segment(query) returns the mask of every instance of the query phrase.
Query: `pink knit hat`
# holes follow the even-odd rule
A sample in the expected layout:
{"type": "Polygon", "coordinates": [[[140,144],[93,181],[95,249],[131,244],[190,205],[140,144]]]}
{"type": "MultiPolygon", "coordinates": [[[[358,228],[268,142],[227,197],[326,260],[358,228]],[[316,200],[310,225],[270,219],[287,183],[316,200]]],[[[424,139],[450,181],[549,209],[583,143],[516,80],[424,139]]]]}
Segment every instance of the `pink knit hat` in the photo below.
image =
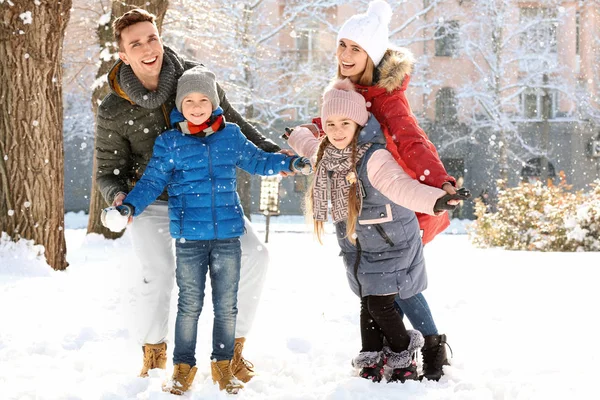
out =
{"type": "Polygon", "coordinates": [[[352,120],[361,126],[365,125],[369,116],[363,96],[354,90],[354,84],[347,78],[345,79],[336,81],[326,89],[323,95],[323,100],[321,116],[322,121],[324,124],[331,115],[339,115],[344,116],[352,120]]]}

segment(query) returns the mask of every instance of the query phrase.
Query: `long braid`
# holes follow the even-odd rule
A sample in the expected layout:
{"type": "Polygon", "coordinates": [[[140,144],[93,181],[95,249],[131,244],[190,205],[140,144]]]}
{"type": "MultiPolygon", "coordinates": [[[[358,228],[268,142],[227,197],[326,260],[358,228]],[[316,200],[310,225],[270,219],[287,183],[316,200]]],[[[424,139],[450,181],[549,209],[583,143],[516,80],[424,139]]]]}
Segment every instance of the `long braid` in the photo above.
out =
{"type": "MultiPolygon", "coordinates": [[[[315,174],[311,185],[305,196],[305,213],[306,217],[313,221],[314,228],[314,232],[316,235],[318,240],[322,245],[322,236],[324,232],[324,221],[320,221],[314,220],[313,209],[314,197],[314,189],[316,177],[315,174]]],[[[326,135],[321,141],[317,152],[317,156],[315,165],[314,170],[316,171],[323,157],[325,149],[330,143],[326,135]]]]}
{"type": "Polygon", "coordinates": [[[358,142],[359,132],[362,128],[358,125],[357,130],[351,143],[352,149],[351,162],[352,160],[351,171],[355,175],[355,179],[349,188],[348,199],[348,214],[346,226],[346,235],[349,241],[354,244],[356,243],[355,234],[357,219],[360,212],[360,204],[358,190],[358,174],[356,169],[358,148],[358,142]]]}

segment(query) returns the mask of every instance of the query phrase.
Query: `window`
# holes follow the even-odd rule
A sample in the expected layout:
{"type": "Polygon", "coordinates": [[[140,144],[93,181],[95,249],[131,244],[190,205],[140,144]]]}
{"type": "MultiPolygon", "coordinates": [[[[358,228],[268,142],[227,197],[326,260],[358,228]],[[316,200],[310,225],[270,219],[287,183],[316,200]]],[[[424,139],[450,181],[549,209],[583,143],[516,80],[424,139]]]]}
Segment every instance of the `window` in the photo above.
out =
{"type": "Polygon", "coordinates": [[[459,46],[459,26],[458,21],[446,21],[439,25],[435,33],[435,56],[452,57],[457,55],[459,46]]]}
{"type": "MultiPolygon", "coordinates": [[[[526,119],[543,119],[543,101],[544,91],[540,89],[528,89],[521,95],[522,111],[523,117],[526,119]]],[[[549,91],[550,100],[549,119],[552,119],[556,117],[557,102],[558,98],[556,91],[549,91]]]]}
{"type": "Polygon", "coordinates": [[[302,62],[306,62],[311,63],[313,60],[313,53],[318,47],[317,41],[318,35],[316,30],[309,28],[295,30],[295,36],[296,48],[299,54],[298,60],[302,62]]]}
{"type": "Polygon", "coordinates": [[[557,53],[557,22],[555,19],[555,15],[553,10],[545,8],[521,8],[520,13],[521,26],[525,29],[521,35],[521,46],[523,50],[531,54],[538,54],[557,53]]]}
{"type": "Polygon", "coordinates": [[[446,87],[439,90],[436,95],[436,121],[442,124],[448,124],[457,122],[457,103],[455,93],[452,88],[446,87]]]}

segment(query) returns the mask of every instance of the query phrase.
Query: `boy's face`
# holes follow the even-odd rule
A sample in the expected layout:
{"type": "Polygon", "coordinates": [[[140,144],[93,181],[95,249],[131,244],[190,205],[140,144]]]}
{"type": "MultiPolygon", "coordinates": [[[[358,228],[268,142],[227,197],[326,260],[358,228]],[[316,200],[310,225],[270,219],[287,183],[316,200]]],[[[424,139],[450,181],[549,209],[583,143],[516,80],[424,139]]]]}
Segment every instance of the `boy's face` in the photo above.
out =
{"type": "Polygon", "coordinates": [[[187,120],[195,125],[199,125],[205,122],[211,116],[213,108],[210,100],[203,93],[193,92],[183,98],[181,107],[182,113],[187,120]]]}
{"type": "Polygon", "coordinates": [[[330,143],[331,143],[338,149],[345,149],[352,141],[356,132],[358,125],[357,123],[341,115],[333,115],[328,117],[324,127],[324,130],[330,143]]]}
{"type": "Polygon", "coordinates": [[[162,43],[156,26],[150,22],[145,21],[137,23],[126,28],[121,32],[121,42],[119,54],[120,59],[130,66],[137,77],[144,83],[145,80],[158,79],[162,67],[163,55],[164,52],[162,43]]]}

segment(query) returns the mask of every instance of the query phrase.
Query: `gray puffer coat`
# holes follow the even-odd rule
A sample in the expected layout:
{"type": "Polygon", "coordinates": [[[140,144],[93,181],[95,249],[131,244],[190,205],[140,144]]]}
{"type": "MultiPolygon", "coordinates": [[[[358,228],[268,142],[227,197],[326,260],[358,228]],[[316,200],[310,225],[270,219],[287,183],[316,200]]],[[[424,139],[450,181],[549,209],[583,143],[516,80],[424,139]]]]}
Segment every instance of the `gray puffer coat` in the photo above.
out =
{"type": "Polygon", "coordinates": [[[363,203],[356,227],[357,243],[356,247],[346,237],[346,221],[336,223],[336,233],[346,269],[349,284],[354,293],[360,297],[371,295],[382,295],[396,293],[403,299],[411,297],[427,288],[427,278],[419,226],[414,212],[394,203],[372,186],[369,180],[366,167],[370,157],[377,150],[385,148],[385,140],[377,121],[372,117],[360,134],[359,144],[370,142],[374,143],[357,164],[358,177],[362,185],[363,203]]]}
{"type": "MultiPolygon", "coordinates": [[[[119,85],[119,68],[124,64],[119,59],[108,74],[111,93],[106,96],[98,108],[96,138],[95,142],[97,167],[96,180],[103,197],[110,205],[118,192],[128,193],[141,177],[152,155],[155,139],[170,127],[169,113],[175,106],[175,90],[165,103],[155,109],[144,108],[130,100],[119,85]]],[[[220,106],[223,110],[225,119],[238,125],[245,136],[259,148],[268,152],[275,152],[280,150],[279,146],[265,137],[253,126],[246,121],[230,104],[222,88],[217,84],[220,106]]],[[[176,55],[172,50],[165,46],[164,51],[172,54],[184,71],[200,64],[187,61],[176,55]]],[[[166,191],[158,199],[168,200],[166,191]]]]}

